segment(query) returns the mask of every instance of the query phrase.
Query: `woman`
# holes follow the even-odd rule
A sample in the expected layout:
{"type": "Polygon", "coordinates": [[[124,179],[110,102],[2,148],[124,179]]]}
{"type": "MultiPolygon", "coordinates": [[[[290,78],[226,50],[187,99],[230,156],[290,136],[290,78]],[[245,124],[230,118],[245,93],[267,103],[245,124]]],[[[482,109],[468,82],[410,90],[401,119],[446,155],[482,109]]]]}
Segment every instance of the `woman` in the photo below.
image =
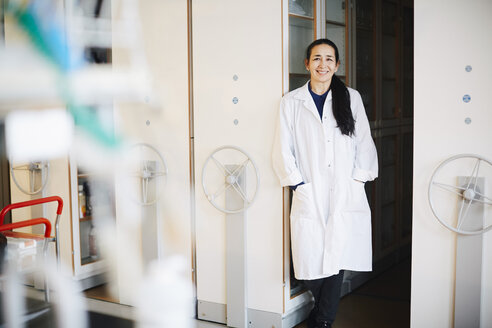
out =
{"type": "Polygon", "coordinates": [[[282,186],[289,186],[294,190],[290,217],[292,254],[296,278],[303,281],[314,297],[315,305],[309,319],[309,327],[331,327],[337,311],[344,270],[363,271],[372,271],[371,216],[364,188],[364,183],[375,179],[379,170],[376,150],[363,104],[358,92],[349,88],[335,75],[340,65],[338,49],[334,43],[326,38],[314,41],[306,50],[305,67],[310,73],[310,81],[300,88],[288,93],[282,98],[273,153],[274,168],[282,186]]]}

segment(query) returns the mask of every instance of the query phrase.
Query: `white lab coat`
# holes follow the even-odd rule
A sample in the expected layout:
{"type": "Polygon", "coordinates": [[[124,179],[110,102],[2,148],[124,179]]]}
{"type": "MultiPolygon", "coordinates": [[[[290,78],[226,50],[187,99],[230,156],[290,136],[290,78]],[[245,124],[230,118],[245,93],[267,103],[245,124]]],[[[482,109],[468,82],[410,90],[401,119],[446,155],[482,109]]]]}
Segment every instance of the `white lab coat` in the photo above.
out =
{"type": "Polygon", "coordinates": [[[282,98],[272,157],[274,169],[280,180],[281,186],[291,186],[304,182],[293,193],[290,221],[292,254],[296,279],[310,280],[331,276],[343,269],[357,271],[372,271],[371,214],[364,188],[364,182],[374,180],[378,173],[378,162],[376,150],[360,94],[355,90],[348,88],[350,94],[352,114],[355,120],[355,135],[351,137],[342,134],[332,113],[332,95],[329,91],[323,109],[323,122],[320,117],[307,84],[287,94],[282,98]]]}

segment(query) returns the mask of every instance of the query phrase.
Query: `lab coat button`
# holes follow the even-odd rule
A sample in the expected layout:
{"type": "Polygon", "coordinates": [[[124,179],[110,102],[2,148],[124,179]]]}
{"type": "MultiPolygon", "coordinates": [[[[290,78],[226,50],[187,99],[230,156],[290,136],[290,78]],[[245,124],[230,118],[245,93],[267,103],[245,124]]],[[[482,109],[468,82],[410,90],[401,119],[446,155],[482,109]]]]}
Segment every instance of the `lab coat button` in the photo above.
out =
{"type": "Polygon", "coordinates": [[[328,164],[328,167],[331,168],[331,164],[328,164]]]}

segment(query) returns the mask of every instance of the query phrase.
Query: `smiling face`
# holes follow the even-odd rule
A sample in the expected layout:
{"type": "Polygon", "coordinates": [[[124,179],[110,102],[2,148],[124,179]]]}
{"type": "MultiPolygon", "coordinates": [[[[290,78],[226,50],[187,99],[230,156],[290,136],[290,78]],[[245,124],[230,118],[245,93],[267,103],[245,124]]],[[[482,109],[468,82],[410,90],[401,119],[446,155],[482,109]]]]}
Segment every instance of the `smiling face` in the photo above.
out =
{"type": "Polygon", "coordinates": [[[335,50],[332,46],[325,44],[319,44],[312,48],[309,60],[305,59],[305,65],[307,70],[310,71],[312,85],[318,84],[329,85],[334,74],[338,69],[339,65],[339,61],[336,60],[335,54],[335,50]]]}

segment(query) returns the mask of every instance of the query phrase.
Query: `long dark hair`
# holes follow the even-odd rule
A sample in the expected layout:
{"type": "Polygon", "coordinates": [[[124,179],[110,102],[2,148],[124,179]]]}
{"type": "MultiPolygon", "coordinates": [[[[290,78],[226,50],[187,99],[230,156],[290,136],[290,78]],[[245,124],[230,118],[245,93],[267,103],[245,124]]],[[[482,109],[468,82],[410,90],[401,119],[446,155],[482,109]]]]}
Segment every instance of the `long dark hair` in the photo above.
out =
{"type": "MultiPolygon", "coordinates": [[[[353,117],[350,105],[350,95],[348,90],[344,83],[335,75],[333,75],[331,83],[332,97],[332,106],[333,114],[339,128],[343,134],[350,136],[354,134],[355,126],[355,121],[353,117]]],[[[339,54],[337,46],[330,39],[318,39],[311,43],[306,50],[306,59],[309,63],[311,53],[313,48],[318,45],[325,44],[330,46],[334,49],[336,62],[339,63],[339,54]]]]}

